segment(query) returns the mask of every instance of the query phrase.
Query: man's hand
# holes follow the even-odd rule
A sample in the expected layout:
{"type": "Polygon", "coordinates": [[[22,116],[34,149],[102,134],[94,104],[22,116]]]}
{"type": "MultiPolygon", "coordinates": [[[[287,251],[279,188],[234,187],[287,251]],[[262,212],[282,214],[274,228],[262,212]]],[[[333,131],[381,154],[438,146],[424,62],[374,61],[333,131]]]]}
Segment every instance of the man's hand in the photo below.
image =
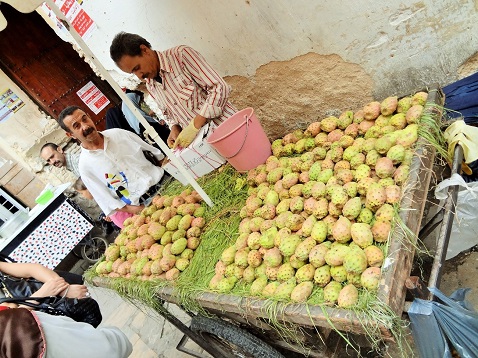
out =
{"type": "Polygon", "coordinates": [[[199,130],[199,129],[195,127],[194,122],[195,121],[191,121],[181,132],[174,143],[173,148],[173,149],[179,147],[185,148],[193,141],[197,134],[199,130]]]}
{"type": "Polygon", "coordinates": [[[178,125],[173,125],[170,131],[170,133],[167,139],[167,143],[170,148],[173,148],[173,146],[175,142],[181,131],[181,127],[178,125]]]}
{"type": "Polygon", "coordinates": [[[121,208],[116,209],[116,211],[127,212],[127,213],[136,214],[140,213],[144,208],[144,205],[126,205],[121,208]]]}

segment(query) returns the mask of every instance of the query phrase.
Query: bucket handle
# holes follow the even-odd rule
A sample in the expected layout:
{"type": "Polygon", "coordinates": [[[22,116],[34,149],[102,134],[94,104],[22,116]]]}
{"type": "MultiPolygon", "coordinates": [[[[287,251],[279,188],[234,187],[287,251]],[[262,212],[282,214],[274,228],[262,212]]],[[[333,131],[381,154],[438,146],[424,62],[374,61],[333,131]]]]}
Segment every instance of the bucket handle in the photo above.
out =
{"type": "Polygon", "coordinates": [[[250,118],[246,113],[244,116],[246,120],[246,131],[243,142],[239,149],[238,149],[236,153],[230,156],[225,156],[226,159],[230,159],[236,156],[242,149],[245,144],[248,134],[249,126],[249,122],[250,118]]]}

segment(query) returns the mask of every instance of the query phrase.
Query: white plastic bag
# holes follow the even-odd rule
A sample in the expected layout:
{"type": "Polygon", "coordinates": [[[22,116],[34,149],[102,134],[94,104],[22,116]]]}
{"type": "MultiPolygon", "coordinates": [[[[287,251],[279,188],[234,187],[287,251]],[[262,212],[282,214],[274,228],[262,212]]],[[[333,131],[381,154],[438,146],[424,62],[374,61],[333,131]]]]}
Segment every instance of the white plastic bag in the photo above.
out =
{"type": "Polygon", "coordinates": [[[455,173],[448,179],[444,180],[438,184],[435,190],[435,197],[441,201],[447,198],[448,187],[456,185],[460,186],[461,188],[458,194],[453,224],[450,236],[448,248],[446,255],[446,259],[452,258],[461,252],[470,248],[478,244],[478,225],[475,224],[478,222],[478,182],[466,183],[460,175],[455,173]]]}

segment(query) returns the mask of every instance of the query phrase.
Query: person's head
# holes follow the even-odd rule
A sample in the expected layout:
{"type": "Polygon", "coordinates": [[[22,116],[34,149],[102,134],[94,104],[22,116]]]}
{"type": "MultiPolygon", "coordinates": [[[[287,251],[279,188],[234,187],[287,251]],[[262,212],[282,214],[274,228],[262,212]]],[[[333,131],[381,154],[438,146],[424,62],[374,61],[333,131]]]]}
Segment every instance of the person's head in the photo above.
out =
{"type": "Polygon", "coordinates": [[[81,143],[83,143],[94,140],[99,135],[97,131],[94,123],[90,116],[79,107],[77,106],[69,106],[64,109],[60,114],[57,121],[61,128],[65,130],[67,136],[76,139],[81,143]]]}
{"type": "Polygon", "coordinates": [[[66,165],[66,158],[61,147],[53,143],[45,143],[40,150],[40,157],[44,160],[50,165],[60,168],[66,165]]]}
{"type": "Polygon", "coordinates": [[[138,78],[142,80],[146,78],[153,79],[158,75],[160,68],[159,60],[156,52],[151,49],[151,44],[144,38],[138,35],[124,32],[119,32],[114,38],[110,47],[110,57],[123,72],[135,74],[138,78]]]}
{"type": "Polygon", "coordinates": [[[85,198],[88,199],[92,200],[94,198],[86,187],[84,183],[81,178],[78,178],[73,185],[73,188],[81,195],[85,198]]]}

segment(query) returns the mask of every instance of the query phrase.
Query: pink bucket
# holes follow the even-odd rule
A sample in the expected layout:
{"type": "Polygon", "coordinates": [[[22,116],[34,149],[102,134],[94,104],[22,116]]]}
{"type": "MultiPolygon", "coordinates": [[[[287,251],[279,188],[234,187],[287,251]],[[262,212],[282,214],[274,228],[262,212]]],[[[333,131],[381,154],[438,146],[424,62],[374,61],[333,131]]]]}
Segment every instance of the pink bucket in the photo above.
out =
{"type": "Polygon", "coordinates": [[[252,108],[246,108],[234,114],[217,127],[212,134],[208,137],[207,142],[212,146],[238,171],[246,171],[252,169],[265,162],[268,157],[272,155],[271,149],[271,145],[260,123],[256,117],[252,108]]]}

